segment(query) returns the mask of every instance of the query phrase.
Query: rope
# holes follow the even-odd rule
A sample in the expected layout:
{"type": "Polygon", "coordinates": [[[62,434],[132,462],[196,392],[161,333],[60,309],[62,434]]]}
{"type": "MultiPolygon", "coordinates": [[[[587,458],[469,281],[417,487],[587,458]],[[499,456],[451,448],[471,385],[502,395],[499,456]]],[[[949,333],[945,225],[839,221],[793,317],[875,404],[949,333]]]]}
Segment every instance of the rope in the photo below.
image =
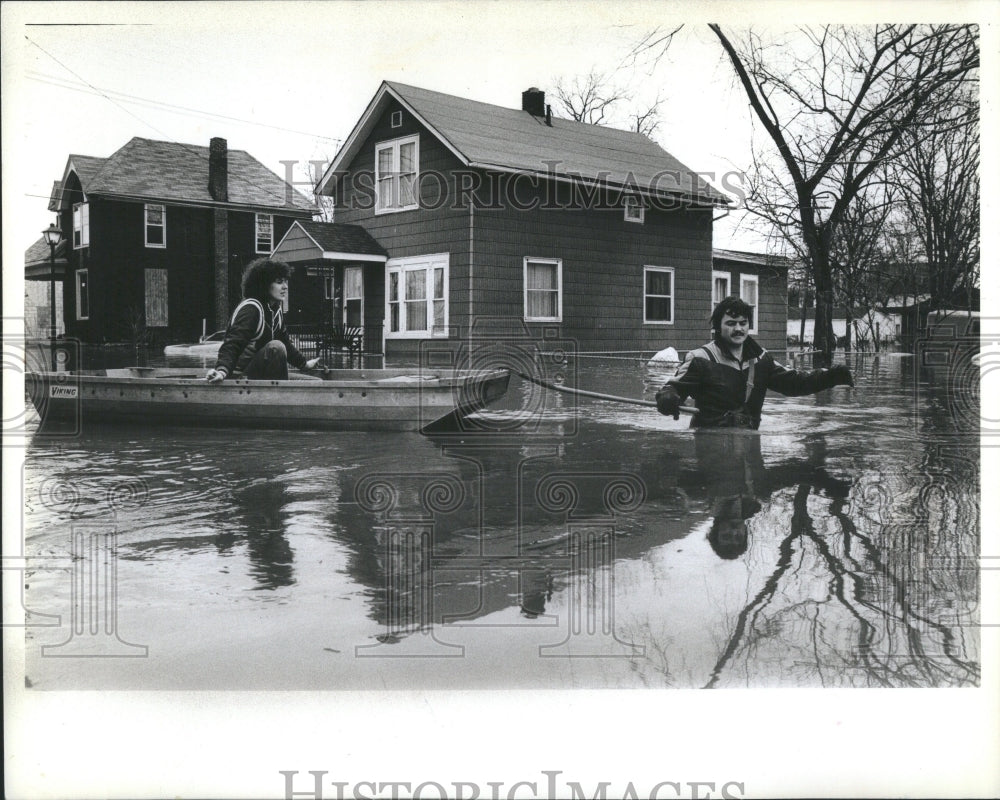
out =
{"type": "MultiPolygon", "coordinates": [[[[562,386],[527,375],[518,371],[513,370],[516,375],[527,381],[548,389],[568,394],[602,400],[653,408],[657,407],[657,402],[623,397],[562,386]]],[[[696,413],[695,409],[682,406],[680,408],[682,413],[692,414],[696,413]]]]}

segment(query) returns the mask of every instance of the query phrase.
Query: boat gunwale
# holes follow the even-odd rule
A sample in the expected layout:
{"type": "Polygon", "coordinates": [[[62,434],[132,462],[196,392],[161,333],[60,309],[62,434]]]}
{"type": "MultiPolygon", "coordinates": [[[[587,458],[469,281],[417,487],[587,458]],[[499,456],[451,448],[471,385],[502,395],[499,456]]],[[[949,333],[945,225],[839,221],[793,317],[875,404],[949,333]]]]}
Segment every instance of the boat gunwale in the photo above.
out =
{"type": "MultiPolygon", "coordinates": [[[[232,386],[242,389],[293,389],[296,393],[302,390],[327,391],[338,388],[400,390],[438,389],[460,387],[472,382],[476,383],[501,379],[511,373],[505,367],[486,370],[442,370],[434,376],[422,377],[418,370],[380,378],[364,378],[338,377],[310,379],[306,375],[286,380],[231,378],[217,384],[209,384],[204,376],[156,375],[116,375],[98,374],[107,370],[52,372],[29,371],[25,375],[36,379],[77,382],[85,385],[101,383],[137,387],[176,386],[193,387],[202,386],[207,389],[224,391],[232,386]]],[[[135,369],[154,371],[159,368],[144,368],[127,367],[113,369],[122,372],[135,369]]]]}

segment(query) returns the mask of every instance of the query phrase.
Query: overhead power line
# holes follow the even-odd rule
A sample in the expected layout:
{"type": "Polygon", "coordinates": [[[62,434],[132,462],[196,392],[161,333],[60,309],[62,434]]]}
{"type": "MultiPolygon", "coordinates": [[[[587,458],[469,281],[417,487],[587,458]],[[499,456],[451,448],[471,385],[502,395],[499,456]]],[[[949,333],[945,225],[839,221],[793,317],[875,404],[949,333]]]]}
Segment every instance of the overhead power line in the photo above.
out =
{"type": "Polygon", "coordinates": [[[123,102],[185,115],[196,115],[201,117],[219,119],[276,130],[323,140],[339,145],[343,141],[338,138],[326,136],[312,132],[299,130],[271,124],[168,103],[112,90],[99,88],[85,82],[76,82],[37,72],[29,72],[25,74],[28,79],[70,90],[103,97],[109,100],[119,99],[123,102]]]}

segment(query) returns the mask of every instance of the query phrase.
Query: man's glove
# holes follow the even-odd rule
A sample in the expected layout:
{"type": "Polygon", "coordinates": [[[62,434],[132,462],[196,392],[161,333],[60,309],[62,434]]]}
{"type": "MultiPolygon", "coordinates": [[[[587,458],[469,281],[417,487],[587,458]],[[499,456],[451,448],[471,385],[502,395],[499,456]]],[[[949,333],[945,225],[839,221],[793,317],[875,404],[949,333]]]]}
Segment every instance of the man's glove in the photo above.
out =
{"type": "Polygon", "coordinates": [[[680,417],[681,396],[671,385],[666,385],[657,392],[656,397],[657,408],[660,413],[667,416],[672,416],[676,421],[680,417]]]}
{"type": "Polygon", "coordinates": [[[831,368],[828,372],[829,386],[845,385],[853,387],[854,381],[849,368],[845,365],[838,365],[831,368]]]}

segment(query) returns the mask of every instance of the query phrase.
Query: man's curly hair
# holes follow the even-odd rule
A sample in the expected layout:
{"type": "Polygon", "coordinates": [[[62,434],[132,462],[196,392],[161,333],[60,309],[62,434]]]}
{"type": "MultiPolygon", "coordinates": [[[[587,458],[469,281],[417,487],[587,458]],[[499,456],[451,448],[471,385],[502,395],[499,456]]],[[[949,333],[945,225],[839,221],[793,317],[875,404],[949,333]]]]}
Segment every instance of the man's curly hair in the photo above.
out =
{"type": "Polygon", "coordinates": [[[753,323],[752,316],[753,312],[752,308],[743,300],[740,297],[731,295],[721,300],[715,308],[711,316],[711,324],[713,332],[718,332],[721,328],[721,323],[723,316],[728,315],[735,318],[741,317],[746,317],[752,327],[753,323]]]}
{"type": "Polygon", "coordinates": [[[259,258],[250,263],[244,271],[242,279],[242,292],[244,298],[253,298],[263,302],[267,300],[270,284],[281,277],[287,279],[290,275],[290,268],[285,262],[264,258],[259,258]]]}

